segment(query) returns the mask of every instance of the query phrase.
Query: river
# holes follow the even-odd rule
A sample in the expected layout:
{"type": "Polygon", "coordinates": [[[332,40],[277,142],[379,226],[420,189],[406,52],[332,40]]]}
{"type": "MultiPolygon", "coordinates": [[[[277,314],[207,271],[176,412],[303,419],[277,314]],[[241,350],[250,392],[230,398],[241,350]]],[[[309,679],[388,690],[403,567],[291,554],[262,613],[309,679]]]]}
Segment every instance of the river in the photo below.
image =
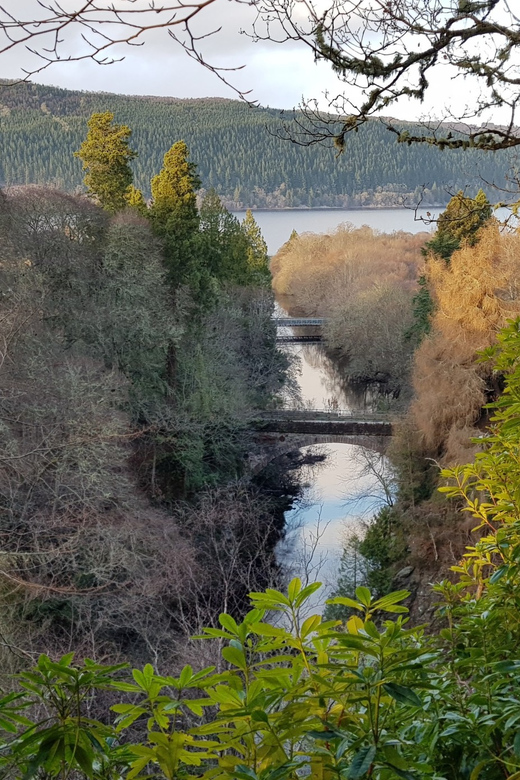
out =
{"type": "MultiPolygon", "coordinates": [[[[344,545],[352,535],[362,536],[365,522],[384,504],[380,478],[386,478],[387,470],[384,455],[348,442],[335,441],[301,448],[302,453],[325,454],[325,460],[303,468],[303,492],[293,509],[286,513],[286,537],[278,547],[277,556],[291,576],[297,575],[306,580],[322,582],[325,587],[319,597],[314,597],[312,604],[314,610],[323,610],[324,600],[333,590],[337,580],[344,545]]],[[[351,390],[341,382],[337,371],[320,344],[292,344],[281,347],[296,357],[297,379],[300,398],[288,397],[284,404],[289,408],[302,405],[312,408],[365,411],[372,408],[372,398],[365,392],[351,390]]]]}
{"type": "MultiPolygon", "coordinates": [[[[278,557],[292,574],[297,574],[308,580],[324,582],[325,587],[312,605],[314,609],[322,609],[324,601],[336,584],[344,542],[354,534],[362,535],[365,522],[385,503],[380,479],[389,477],[384,456],[354,444],[337,442],[319,446],[326,455],[324,462],[308,467],[303,475],[306,486],[300,499],[291,511],[286,513],[287,537],[278,547],[278,557]]],[[[413,211],[405,209],[381,210],[258,211],[254,214],[272,255],[289,238],[292,232],[329,232],[345,221],[360,226],[366,224],[385,233],[400,230],[418,232],[433,229],[413,211]]],[[[353,390],[344,384],[337,369],[319,344],[293,345],[282,347],[297,357],[299,365],[297,379],[301,403],[312,408],[333,408],[359,410],[370,409],[372,398],[365,393],[353,390]]],[[[294,398],[288,397],[285,405],[294,406],[294,398]]],[[[432,215],[436,216],[440,210],[431,209],[432,215]]],[[[284,308],[277,302],[281,314],[284,308]]]]}

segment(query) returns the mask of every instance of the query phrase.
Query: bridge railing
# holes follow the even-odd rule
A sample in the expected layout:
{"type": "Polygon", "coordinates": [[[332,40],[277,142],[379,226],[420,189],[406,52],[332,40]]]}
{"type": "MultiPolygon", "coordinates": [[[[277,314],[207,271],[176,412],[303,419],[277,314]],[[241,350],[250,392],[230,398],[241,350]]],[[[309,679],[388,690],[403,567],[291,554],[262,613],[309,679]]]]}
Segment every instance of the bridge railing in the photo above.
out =
{"type": "Polygon", "coordinates": [[[322,326],[326,320],[323,318],[299,318],[277,317],[273,317],[273,322],[275,322],[278,327],[288,327],[311,326],[322,326]]]}
{"type": "Polygon", "coordinates": [[[395,415],[388,412],[364,410],[340,409],[318,408],[316,409],[281,409],[267,410],[260,413],[259,417],[266,419],[300,420],[315,419],[353,419],[361,421],[390,421],[395,415]]]}
{"type": "Polygon", "coordinates": [[[279,336],[279,334],[276,338],[276,343],[322,343],[322,338],[320,335],[312,336],[279,336]]]}

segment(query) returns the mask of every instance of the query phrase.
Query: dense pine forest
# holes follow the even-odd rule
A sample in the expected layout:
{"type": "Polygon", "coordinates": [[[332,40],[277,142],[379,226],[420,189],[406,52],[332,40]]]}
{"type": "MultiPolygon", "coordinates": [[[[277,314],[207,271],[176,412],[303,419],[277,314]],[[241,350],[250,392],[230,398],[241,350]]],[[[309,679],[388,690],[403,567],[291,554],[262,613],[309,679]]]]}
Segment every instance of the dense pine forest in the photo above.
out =
{"type": "Polygon", "coordinates": [[[138,155],[132,163],[135,184],[149,197],[151,177],[160,169],[164,153],[178,139],[186,142],[198,164],[203,190],[214,188],[229,208],[250,208],[397,206],[404,201],[446,204],[454,190],[465,187],[473,195],[482,179],[502,185],[505,173],[511,166],[508,152],[491,155],[458,151],[444,154],[436,148],[399,144],[381,123],[372,120],[350,137],[345,151],[340,157],[332,148],[302,146],[282,140],[277,135],[291,119],[275,109],[250,107],[238,101],[211,98],[183,100],[172,98],[128,96],[72,91],[30,83],[12,84],[4,81],[0,91],[0,183],[5,186],[17,184],[51,184],[71,192],[82,186],[82,167],[73,156],[86,132],[87,119],[93,112],[112,111],[118,122],[128,123],[133,130],[132,143],[138,155]]]}

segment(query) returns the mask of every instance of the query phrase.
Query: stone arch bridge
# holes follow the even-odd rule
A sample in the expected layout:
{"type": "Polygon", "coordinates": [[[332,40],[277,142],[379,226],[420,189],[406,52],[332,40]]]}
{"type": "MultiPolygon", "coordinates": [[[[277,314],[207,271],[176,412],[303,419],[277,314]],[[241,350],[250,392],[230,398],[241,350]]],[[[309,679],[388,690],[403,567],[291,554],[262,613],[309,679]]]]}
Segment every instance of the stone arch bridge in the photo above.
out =
{"type": "Polygon", "coordinates": [[[361,413],[318,410],[293,411],[289,410],[276,410],[264,413],[254,420],[251,426],[255,443],[254,454],[250,461],[250,473],[257,473],[267,466],[273,460],[308,445],[334,443],[347,443],[361,446],[379,452],[385,452],[387,445],[392,434],[392,422],[388,415],[372,413],[361,413]]]}
{"type": "Polygon", "coordinates": [[[388,414],[373,412],[359,412],[348,410],[330,410],[326,409],[292,410],[283,409],[263,412],[252,422],[253,429],[259,432],[290,434],[322,435],[329,436],[348,435],[360,436],[392,436],[392,421],[388,414]]]}

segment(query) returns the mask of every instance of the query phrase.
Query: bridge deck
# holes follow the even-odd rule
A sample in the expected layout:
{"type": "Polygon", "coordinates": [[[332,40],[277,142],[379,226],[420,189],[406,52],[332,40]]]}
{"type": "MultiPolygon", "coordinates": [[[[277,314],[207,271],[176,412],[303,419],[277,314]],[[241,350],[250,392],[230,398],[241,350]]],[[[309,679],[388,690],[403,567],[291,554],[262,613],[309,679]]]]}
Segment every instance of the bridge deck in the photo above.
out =
{"type": "Polygon", "coordinates": [[[362,436],[374,436],[381,437],[392,436],[392,422],[372,421],[362,421],[348,418],[341,420],[303,420],[258,420],[253,423],[253,427],[257,432],[284,434],[304,434],[334,436],[339,435],[362,436]]]}
{"type": "Polygon", "coordinates": [[[319,334],[314,336],[276,336],[276,343],[322,343],[322,338],[319,334]]]}
{"type": "Polygon", "coordinates": [[[274,317],[273,320],[278,327],[289,327],[322,326],[325,322],[325,318],[304,318],[274,317]]]}
{"type": "Polygon", "coordinates": [[[388,416],[380,413],[358,413],[350,411],[329,411],[307,410],[298,411],[284,410],[276,410],[265,413],[252,423],[256,431],[286,434],[296,433],[301,434],[342,435],[392,436],[392,423],[388,416]]]}
{"type": "Polygon", "coordinates": [[[314,419],[329,420],[340,420],[349,419],[366,422],[374,421],[381,422],[389,422],[392,416],[387,413],[379,411],[323,408],[309,409],[298,409],[282,408],[278,409],[267,410],[259,413],[259,418],[265,419],[302,420],[300,419],[310,420],[314,419]]]}

